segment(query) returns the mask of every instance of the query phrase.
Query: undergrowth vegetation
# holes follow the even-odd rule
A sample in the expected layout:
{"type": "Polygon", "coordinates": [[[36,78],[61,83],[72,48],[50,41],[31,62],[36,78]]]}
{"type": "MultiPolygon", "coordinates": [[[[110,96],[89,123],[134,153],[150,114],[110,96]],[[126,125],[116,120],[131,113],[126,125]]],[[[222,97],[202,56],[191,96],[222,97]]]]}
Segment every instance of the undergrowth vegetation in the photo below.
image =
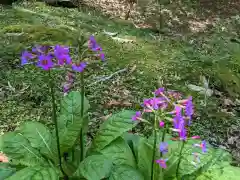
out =
{"type": "MultiPolygon", "coordinates": [[[[25,143],[9,143],[17,148],[8,156],[13,160],[14,166],[2,165],[4,173],[9,175],[20,169],[22,173],[39,171],[52,174],[52,177],[63,177],[64,173],[59,170],[58,155],[48,157],[48,151],[54,151],[56,138],[54,134],[54,124],[51,120],[52,113],[51,95],[48,90],[49,86],[46,82],[46,72],[37,70],[32,65],[27,68],[20,65],[20,57],[23,50],[31,48],[36,45],[54,45],[59,44],[69,46],[72,59],[78,59],[79,55],[77,51],[80,37],[87,37],[94,34],[105,53],[106,62],[100,65],[94,63],[84,72],[85,92],[91,106],[88,108],[89,128],[85,135],[86,153],[92,139],[101,137],[101,129],[116,120],[116,127],[123,125],[124,130],[106,143],[99,151],[104,154],[103,149],[107,146],[104,157],[89,153],[85,154],[86,159],[81,163],[73,157],[72,152],[80,153],[80,144],[76,144],[77,135],[70,136],[71,140],[62,139],[64,152],[68,152],[67,156],[61,153],[62,160],[69,162],[71,167],[64,167],[73,175],[82,176],[87,179],[91,178],[95,180],[97,175],[117,179],[118,173],[127,171],[139,180],[143,176],[151,174],[151,157],[146,158],[146,154],[152,154],[154,148],[152,136],[153,127],[140,123],[134,124],[131,120],[132,110],[141,110],[142,99],[153,96],[151,90],[160,87],[181,92],[187,96],[191,94],[195,108],[191,129],[188,136],[198,135],[207,140],[208,152],[202,156],[198,166],[190,165],[194,157],[198,160],[193,154],[186,155],[186,161],[181,162],[180,171],[181,177],[188,179],[215,179],[220,176],[224,179],[230,178],[234,179],[238,169],[229,165],[231,161],[230,155],[222,149],[214,149],[220,145],[228,146],[229,131],[240,128],[239,114],[240,104],[239,98],[240,88],[240,44],[232,41],[231,38],[238,38],[239,17],[233,17],[215,26],[210,32],[178,36],[159,36],[153,33],[148,29],[136,29],[131,23],[109,18],[96,11],[89,9],[79,12],[75,9],[53,8],[38,2],[36,3],[25,3],[16,5],[11,8],[0,7],[0,77],[0,110],[1,134],[5,134],[6,139],[15,141],[12,137],[18,138],[25,143]],[[110,156],[117,150],[116,145],[123,148],[119,155],[105,164],[107,168],[92,178],[87,163],[92,162],[91,157],[96,156],[100,164],[93,167],[101,167],[105,161],[105,155],[110,156]],[[47,142],[40,142],[42,137],[38,136],[34,139],[28,139],[37,131],[28,130],[36,127],[46,135],[49,145],[54,142],[50,148],[45,147],[47,142]],[[30,155],[26,155],[24,150],[17,154],[15,150],[23,146],[32,149],[42,161],[37,161],[30,155]],[[53,167],[48,172],[41,168],[42,164],[53,167]],[[22,131],[28,131],[25,137],[15,134],[22,131]],[[125,159],[118,160],[118,157],[130,157],[125,159]],[[138,135],[128,133],[135,126],[132,131],[138,135]],[[118,40],[127,39],[127,43],[118,40]],[[8,134],[7,132],[16,129],[17,130],[8,134]],[[80,165],[82,170],[76,171],[80,165]],[[122,120],[127,124],[121,124],[122,120]],[[212,92],[207,95],[207,91],[212,92]]],[[[75,98],[81,100],[81,73],[77,73],[73,92],[62,98],[62,89],[66,71],[52,71],[55,85],[54,89],[57,107],[56,112],[62,114],[62,102],[71,100],[75,98]]],[[[175,152],[175,148],[179,146],[179,141],[172,141],[168,131],[167,139],[169,151],[167,165],[174,168],[164,170],[164,176],[167,180],[169,174],[176,174],[175,164],[182,156],[175,152]]],[[[188,149],[201,141],[190,139],[183,151],[189,153],[188,149]]],[[[80,110],[79,104],[72,105],[72,109],[80,110]]],[[[156,169],[155,174],[162,170],[155,164],[156,169]]],[[[240,154],[236,153],[234,158],[240,160],[240,154]]],[[[160,159],[161,153],[157,152],[156,159],[160,159]]],[[[235,146],[230,151],[240,151],[235,146]]],[[[59,127],[64,129],[69,133],[67,127],[59,127]]],[[[156,150],[160,143],[161,142],[157,142],[156,150]]],[[[237,135],[238,131],[230,136],[237,135]]],[[[0,143],[0,147],[5,144],[0,143]]],[[[161,128],[157,131],[162,132],[161,128]]],[[[127,179],[128,175],[123,179],[127,179]]]]}
{"type": "Polygon", "coordinates": [[[144,99],[141,111],[123,110],[107,118],[91,141],[87,140],[88,125],[89,119],[88,111],[90,106],[89,102],[85,95],[85,89],[86,83],[84,77],[86,69],[91,68],[91,64],[99,63],[99,58],[104,64],[105,60],[105,53],[92,35],[88,41],[88,48],[85,48],[86,41],[82,35],[78,40],[78,45],[76,49],[70,49],[66,46],[57,45],[53,46],[47,45],[35,46],[29,51],[23,51],[20,64],[25,68],[29,67],[43,69],[42,74],[46,87],[40,87],[51,96],[51,107],[53,131],[40,122],[28,121],[24,122],[12,132],[8,132],[1,136],[0,142],[1,158],[2,163],[0,172],[1,178],[11,180],[20,179],[47,179],[51,180],[66,179],[85,179],[89,180],[106,179],[114,180],[121,179],[152,180],[175,179],[198,179],[209,177],[216,179],[223,175],[226,179],[238,177],[239,169],[230,165],[231,161],[231,156],[221,148],[215,149],[204,140],[200,141],[200,136],[190,136],[190,129],[194,112],[194,108],[192,96],[185,98],[183,94],[176,91],[167,90],[163,87],[155,90],[150,98],[144,99]],[[60,111],[57,110],[59,106],[56,102],[55,77],[59,71],[65,72],[66,77],[62,87],[62,97],[60,103],[60,111]],[[140,122],[150,127],[151,134],[148,138],[131,132],[140,122]],[[76,80],[76,73],[80,73],[80,91],[71,91],[76,80]],[[76,57],[70,56],[70,51],[77,55],[76,57]]]}

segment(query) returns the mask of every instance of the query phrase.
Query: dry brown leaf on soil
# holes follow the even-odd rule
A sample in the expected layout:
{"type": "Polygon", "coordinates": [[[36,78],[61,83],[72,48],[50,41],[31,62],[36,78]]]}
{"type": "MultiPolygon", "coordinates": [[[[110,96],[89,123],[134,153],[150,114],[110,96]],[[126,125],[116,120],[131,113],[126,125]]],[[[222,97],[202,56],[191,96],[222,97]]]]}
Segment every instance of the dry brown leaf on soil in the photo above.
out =
{"type": "Polygon", "coordinates": [[[117,107],[131,107],[132,105],[132,103],[126,100],[119,101],[115,100],[111,100],[111,101],[104,105],[108,108],[117,107]]]}

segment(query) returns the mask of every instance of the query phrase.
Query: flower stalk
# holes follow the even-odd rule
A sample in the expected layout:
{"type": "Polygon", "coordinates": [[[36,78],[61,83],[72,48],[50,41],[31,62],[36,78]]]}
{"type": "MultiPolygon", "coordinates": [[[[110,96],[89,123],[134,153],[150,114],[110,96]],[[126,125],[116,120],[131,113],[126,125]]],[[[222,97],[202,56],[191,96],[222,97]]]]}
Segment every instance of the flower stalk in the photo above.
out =
{"type": "MultiPolygon", "coordinates": [[[[166,128],[165,126],[162,133],[161,142],[162,143],[164,143],[165,139],[166,132],[166,128]]],[[[164,179],[163,168],[160,168],[160,175],[159,180],[163,180],[164,179]]],[[[160,151],[160,158],[161,160],[163,156],[163,152],[161,151],[160,151]]]]}
{"type": "Polygon", "coordinates": [[[154,121],[154,125],[153,129],[154,129],[153,131],[154,135],[153,150],[152,159],[151,174],[151,180],[154,180],[154,172],[155,158],[156,151],[157,137],[157,115],[155,115],[154,121]]]}
{"type": "Polygon", "coordinates": [[[60,168],[61,171],[64,176],[64,179],[68,179],[68,177],[64,171],[62,165],[61,155],[60,146],[59,134],[58,129],[58,125],[56,111],[56,106],[54,90],[54,85],[51,75],[50,70],[48,71],[49,73],[49,85],[51,97],[52,109],[52,119],[55,126],[55,132],[57,145],[58,161],[60,168]]]}
{"type": "MultiPolygon", "coordinates": [[[[81,120],[83,120],[84,112],[84,89],[85,91],[84,86],[84,73],[82,72],[80,76],[81,90],[81,103],[80,116],[81,120]]],[[[80,131],[80,138],[79,136],[80,142],[81,153],[80,156],[80,163],[83,160],[84,156],[84,135],[83,128],[85,127],[82,127],[80,131]]]]}
{"type": "Polygon", "coordinates": [[[185,140],[183,140],[181,144],[179,155],[179,157],[176,170],[176,176],[178,179],[179,174],[179,170],[182,158],[183,151],[185,144],[185,140]]]}

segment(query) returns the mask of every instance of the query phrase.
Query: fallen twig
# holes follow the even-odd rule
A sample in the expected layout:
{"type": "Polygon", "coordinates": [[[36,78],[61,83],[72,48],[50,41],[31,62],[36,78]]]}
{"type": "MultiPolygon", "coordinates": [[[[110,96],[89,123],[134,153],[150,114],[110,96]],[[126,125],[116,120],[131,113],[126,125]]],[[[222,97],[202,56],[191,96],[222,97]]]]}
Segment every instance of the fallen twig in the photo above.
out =
{"type": "Polygon", "coordinates": [[[97,83],[105,81],[110,79],[114,76],[120,73],[124,72],[128,70],[128,68],[124,68],[124,69],[119,70],[115,72],[108,76],[105,76],[92,83],[87,86],[87,87],[97,84],[97,83]]]}

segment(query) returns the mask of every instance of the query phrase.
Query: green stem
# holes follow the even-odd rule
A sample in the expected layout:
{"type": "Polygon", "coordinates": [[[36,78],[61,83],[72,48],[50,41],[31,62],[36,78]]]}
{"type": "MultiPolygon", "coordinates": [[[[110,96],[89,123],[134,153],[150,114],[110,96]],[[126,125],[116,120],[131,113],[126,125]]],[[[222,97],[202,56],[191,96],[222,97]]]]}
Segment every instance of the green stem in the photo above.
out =
{"type": "MultiPolygon", "coordinates": [[[[166,129],[165,127],[164,127],[162,135],[161,142],[164,142],[165,141],[166,129]]],[[[160,178],[158,179],[163,180],[164,178],[163,174],[164,176],[163,171],[163,170],[161,167],[160,172],[160,178]]],[[[160,160],[163,156],[163,154],[160,150],[160,160]]]]}
{"type": "Polygon", "coordinates": [[[156,149],[157,137],[157,117],[155,114],[154,123],[154,136],[153,151],[152,159],[151,174],[151,180],[154,180],[154,172],[155,158],[156,149]]]}
{"type": "MultiPolygon", "coordinates": [[[[84,109],[84,75],[82,71],[80,80],[81,84],[81,107],[80,116],[83,121],[84,109]]],[[[83,128],[84,128],[83,125],[80,131],[80,147],[81,149],[80,162],[83,160],[84,156],[84,139],[83,128]]],[[[84,126],[84,123],[83,124],[84,126]]]]}
{"type": "Polygon", "coordinates": [[[62,167],[61,155],[60,146],[60,142],[59,138],[58,127],[56,111],[56,106],[54,90],[54,84],[51,76],[50,69],[49,71],[49,84],[51,97],[52,109],[52,119],[55,126],[55,131],[57,146],[58,158],[60,169],[63,175],[64,175],[64,179],[68,179],[68,177],[64,171],[62,167]]]}
{"type": "Polygon", "coordinates": [[[178,180],[178,177],[180,165],[182,158],[182,154],[184,147],[185,143],[184,139],[183,141],[180,149],[179,158],[176,171],[176,177],[178,180]]]}

